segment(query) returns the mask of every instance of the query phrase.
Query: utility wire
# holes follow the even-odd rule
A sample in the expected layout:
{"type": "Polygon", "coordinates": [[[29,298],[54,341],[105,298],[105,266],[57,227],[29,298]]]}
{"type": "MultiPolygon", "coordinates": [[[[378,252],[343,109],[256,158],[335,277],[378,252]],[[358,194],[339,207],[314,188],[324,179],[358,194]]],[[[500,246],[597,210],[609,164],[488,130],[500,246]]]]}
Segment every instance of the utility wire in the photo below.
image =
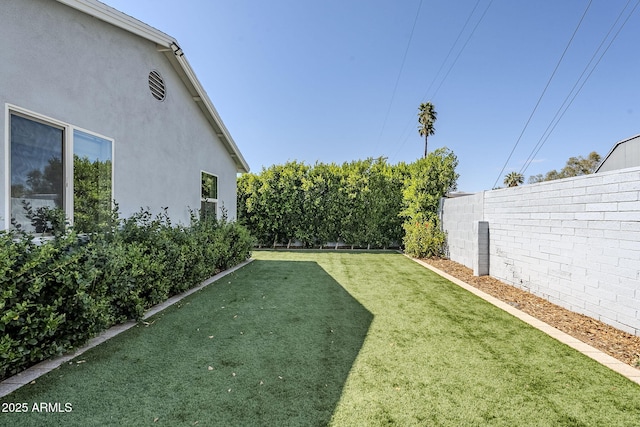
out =
{"type": "Polygon", "coordinates": [[[640,6],[640,1],[638,1],[609,43],[589,72],[584,80],[580,85],[580,82],[587,72],[589,68],[602,48],[606,41],[620,21],[624,13],[629,6],[632,0],[628,0],[626,4],[595,51],[589,62],[585,67],[580,76],[577,80],[546,129],[543,133],[540,139],[525,162],[519,173],[524,174],[535,158],[542,147],[547,141],[558,124],[586,83],[612,44],[635,11],[639,4],[640,6]],[[577,92],[574,92],[578,86],[577,92]]]}
{"type": "MultiPolygon", "coordinates": [[[[490,0],[486,8],[467,39],[464,44],[462,48],[458,53],[455,59],[447,71],[433,95],[429,99],[434,99],[445,81],[448,77],[451,71],[455,65],[471,39],[479,25],[481,23],[490,7],[493,1],[494,0],[490,0]]],[[[422,99],[426,99],[426,95],[425,97],[422,99]]]]}
{"type": "MultiPolygon", "coordinates": [[[[476,10],[480,1],[478,0],[475,5],[451,47],[446,57],[442,63],[427,91],[421,99],[421,102],[432,98],[426,98],[430,90],[454,49],[476,10]]],[[[491,0],[476,24],[450,67],[440,83],[437,90],[441,87],[469,42],[479,25],[481,23],[493,1],[491,0]]],[[[401,150],[411,134],[407,132],[411,124],[414,120],[414,118],[410,118],[407,122],[401,135],[406,135],[399,146],[392,158],[395,158],[401,150]]]]}
{"type": "Polygon", "coordinates": [[[524,134],[549,86],[555,75],[574,38],[582,23],[592,3],[592,0],[590,0],[570,39],[565,48],[552,73],[534,107],[511,151],[492,187],[495,188],[513,154],[524,134]]]}
{"type": "Polygon", "coordinates": [[[382,127],[380,131],[376,145],[376,151],[379,144],[386,126],[387,121],[390,114],[393,103],[397,90],[398,85],[402,74],[405,63],[417,23],[423,0],[420,0],[416,13],[410,35],[403,57],[400,68],[393,90],[391,98],[386,114],[384,118],[382,127]]]}
{"type": "Polygon", "coordinates": [[[591,70],[571,99],[563,111],[562,109],[578,84],[591,64],[604,43],[620,20],[624,12],[632,1],[629,0],[618,16],[618,17],[594,53],[589,62],[562,104],[562,105],[545,131],[530,155],[520,172],[522,174],[527,170],[542,147],[547,141],[558,124],[580,92],[591,76],[600,62],[611,46],[640,4],[640,0],[638,1],[604,50],[591,70]]]}
{"type": "Polygon", "coordinates": [[[475,5],[471,12],[468,16],[465,23],[459,33],[457,37],[451,46],[445,58],[442,62],[438,70],[425,93],[421,99],[427,99],[427,97],[445,65],[449,59],[454,49],[468,25],[479,4],[481,0],[477,0],[475,5]]]}

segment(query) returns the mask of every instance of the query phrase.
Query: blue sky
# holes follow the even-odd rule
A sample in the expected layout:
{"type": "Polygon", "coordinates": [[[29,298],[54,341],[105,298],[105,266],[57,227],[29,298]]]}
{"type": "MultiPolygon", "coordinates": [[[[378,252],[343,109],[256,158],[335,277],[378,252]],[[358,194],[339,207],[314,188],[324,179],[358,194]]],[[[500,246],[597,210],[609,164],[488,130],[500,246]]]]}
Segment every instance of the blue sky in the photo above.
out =
{"type": "Polygon", "coordinates": [[[104,0],[108,4],[176,38],[230,132],[254,172],[290,160],[337,163],[385,155],[391,163],[414,161],[423,154],[424,142],[417,132],[417,110],[420,102],[432,101],[437,111],[436,134],[429,138],[429,149],[447,146],[459,157],[458,190],[472,192],[490,189],[510,171],[524,172],[525,177],[563,167],[568,158],[596,151],[605,156],[615,142],[640,133],[640,54],[640,6],[630,15],[640,0],[332,0],[313,1],[295,0],[104,0]],[[576,84],[582,88],[557,124],[553,120],[576,84]],[[545,141],[525,171],[524,166],[536,146],[545,141]],[[585,74],[580,78],[604,39],[604,44],[585,74]],[[581,22],[566,53],[567,44],[581,22]],[[622,20],[613,26],[622,11],[622,20]]]}

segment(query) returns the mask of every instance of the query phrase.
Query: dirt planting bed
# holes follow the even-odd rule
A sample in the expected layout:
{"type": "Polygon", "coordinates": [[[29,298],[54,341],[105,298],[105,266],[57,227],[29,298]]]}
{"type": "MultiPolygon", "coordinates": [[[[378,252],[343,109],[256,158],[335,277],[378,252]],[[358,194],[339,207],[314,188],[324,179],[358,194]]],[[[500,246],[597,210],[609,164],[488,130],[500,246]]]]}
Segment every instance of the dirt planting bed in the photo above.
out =
{"type": "Polygon", "coordinates": [[[586,316],[569,311],[533,294],[504,283],[492,277],[486,276],[478,277],[473,275],[472,270],[453,261],[440,259],[424,259],[425,262],[505,302],[534,317],[614,357],[619,360],[636,368],[640,368],[640,337],[619,330],[602,322],[586,316]]]}

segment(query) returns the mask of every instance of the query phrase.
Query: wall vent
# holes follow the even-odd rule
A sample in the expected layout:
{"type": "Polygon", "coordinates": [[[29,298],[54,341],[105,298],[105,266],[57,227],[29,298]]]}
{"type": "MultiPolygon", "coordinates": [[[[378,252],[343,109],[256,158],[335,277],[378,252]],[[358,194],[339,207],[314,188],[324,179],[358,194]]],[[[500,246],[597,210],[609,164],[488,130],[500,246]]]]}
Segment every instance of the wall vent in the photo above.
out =
{"type": "Polygon", "coordinates": [[[149,73],[148,81],[151,92],[154,98],[160,101],[164,100],[166,96],[166,89],[164,81],[162,77],[158,72],[154,70],[149,73]]]}

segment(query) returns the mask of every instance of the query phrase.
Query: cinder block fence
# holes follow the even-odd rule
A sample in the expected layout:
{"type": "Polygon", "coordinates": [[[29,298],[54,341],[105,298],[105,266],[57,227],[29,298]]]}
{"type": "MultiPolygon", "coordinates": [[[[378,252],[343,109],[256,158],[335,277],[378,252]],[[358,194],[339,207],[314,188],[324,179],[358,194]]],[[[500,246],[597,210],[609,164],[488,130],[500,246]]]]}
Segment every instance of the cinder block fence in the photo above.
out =
{"type": "Polygon", "coordinates": [[[488,274],[504,282],[531,292],[565,308],[593,317],[632,334],[640,335],[640,167],[484,192],[443,200],[440,213],[444,230],[448,233],[448,251],[451,259],[473,269],[476,275],[488,274]]]}

